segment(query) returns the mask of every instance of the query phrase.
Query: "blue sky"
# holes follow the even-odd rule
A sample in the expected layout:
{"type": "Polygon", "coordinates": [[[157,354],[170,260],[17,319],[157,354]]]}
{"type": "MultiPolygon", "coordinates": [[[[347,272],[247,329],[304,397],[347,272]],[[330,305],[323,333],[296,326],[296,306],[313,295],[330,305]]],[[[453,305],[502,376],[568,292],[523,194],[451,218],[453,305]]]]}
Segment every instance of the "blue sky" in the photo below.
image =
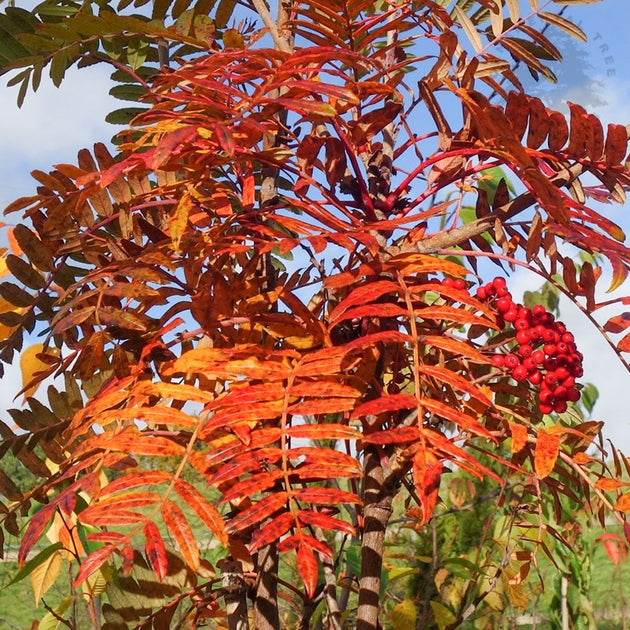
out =
{"type": "MultiPolygon", "coordinates": [[[[0,88],[0,206],[4,207],[17,197],[32,194],[34,183],[27,173],[34,169],[48,170],[52,164],[74,162],[79,148],[91,146],[95,141],[109,140],[116,128],[103,122],[106,113],[122,105],[107,95],[109,72],[105,69],[93,67],[79,72],[71,70],[60,89],[56,89],[46,80],[36,94],[29,93],[21,110],[15,105],[16,88],[6,88],[3,81],[0,88]]],[[[559,66],[557,72],[564,81],[564,93],[550,94],[542,89],[539,95],[561,100],[565,98],[584,103],[605,122],[630,123],[630,68],[627,61],[630,14],[629,0],[604,0],[599,4],[570,8],[566,15],[579,23],[591,40],[587,45],[576,44],[565,51],[565,67],[559,66]],[[587,56],[575,56],[581,49],[587,56]]],[[[630,453],[630,415],[624,393],[630,392],[630,376],[587,321],[569,305],[564,305],[562,316],[575,332],[585,357],[585,381],[591,381],[599,387],[601,396],[593,418],[606,421],[606,435],[625,451],[630,453]]],[[[524,290],[537,288],[540,282],[530,274],[518,273],[510,288],[518,300],[524,290]]],[[[0,386],[0,394],[6,399],[21,387],[18,369],[9,369],[0,386]]],[[[613,217],[630,233],[629,207],[615,208],[613,217]]],[[[27,2],[16,0],[17,6],[27,6],[27,2]]],[[[10,222],[18,217],[9,216],[5,221],[10,222]]],[[[547,32],[553,41],[553,29],[547,32]]],[[[627,293],[629,286],[621,288],[627,293]]]]}

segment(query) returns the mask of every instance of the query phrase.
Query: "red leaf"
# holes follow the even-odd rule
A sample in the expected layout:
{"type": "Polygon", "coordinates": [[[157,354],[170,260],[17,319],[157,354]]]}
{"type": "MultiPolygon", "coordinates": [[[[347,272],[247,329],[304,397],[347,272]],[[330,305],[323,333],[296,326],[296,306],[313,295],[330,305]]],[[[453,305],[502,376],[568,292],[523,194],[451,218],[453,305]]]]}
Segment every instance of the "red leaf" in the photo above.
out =
{"type": "Polygon", "coordinates": [[[77,586],[106,563],[109,558],[117,549],[114,545],[108,545],[98,549],[93,552],[82,562],[78,573],[73,583],[74,588],[77,586]]]}
{"type": "Polygon", "coordinates": [[[159,581],[163,581],[168,572],[168,559],[165,547],[164,542],[158,528],[154,522],[150,521],[144,526],[145,546],[145,552],[149,564],[155,573],[159,581]]]}
{"type": "Polygon", "coordinates": [[[231,531],[236,532],[241,531],[253,526],[259,525],[276,512],[286,505],[287,498],[284,492],[265,496],[265,497],[230,520],[229,527],[231,531]]]}
{"type": "Polygon", "coordinates": [[[223,545],[227,545],[228,538],[225,523],[215,506],[208,502],[205,498],[195,487],[179,478],[175,483],[175,489],[180,496],[194,511],[201,520],[219,540],[223,545]]]}
{"type": "Polygon", "coordinates": [[[314,595],[317,587],[319,568],[319,564],[312,549],[304,544],[300,544],[297,549],[297,567],[305,586],[307,596],[311,599],[314,595]]]}
{"type": "Polygon", "coordinates": [[[308,503],[332,506],[342,504],[356,504],[361,502],[358,496],[352,493],[333,488],[325,487],[310,487],[306,488],[294,488],[292,492],[294,497],[299,500],[308,503]]]}
{"type": "Polygon", "coordinates": [[[411,426],[407,427],[395,427],[391,429],[381,429],[363,437],[363,442],[382,445],[387,444],[403,444],[418,441],[420,433],[417,426],[411,426]]]}
{"type": "Polygon", "coordinates": [[[252,535],[252,542],[249,549],[253,552],[263,546],[279,540],[295,523],[295,516],[290,512],[284,512],[274,518],[268,523],[261,528],[254,531],[252,535]]]}
{"type": "Polygon", "coordinates": [[[335,518],[322,513],[309,510],[303,510],[298,513],[298,518],[301,523],[305,525],[310,525],[330,531],[339,531],[354,535],[355,531],[352,525],[340,519],[335,518]]]}
{"type": "Polygon", "coordinates": [[[414,396],[407,394],[394,394],[396,395],[384,396],[369,401],[358,406],[351,414],[351,419],[359,418],[372,415],[377,415],[403,409],[414,409],[418,406],[418,402],[414,396]]]}
{"type": "Polygon", "coordinates": [[[199,551],[194,534],[182,510],[176,504],[169,500],[165,500],[162,506],[162,516],[165,524],[168,530],[178,547],[186,564],[194,570],[198,570],[200,563],[199,551]]]}
{"type": "Polygon", "coordinates": [[[627,152],[628,136],[628,132],[625,125],[615,124],[609,124],[608,127],[606,140],[604,149],[606,166],[613,166],[621,164],[627,152]]]}
{"type": "Polygon", "coordinates": [[[545,478],[551,473],[555,466],[560,447],[560,435],[543,429],[538,429],[534,458],[534,469],[539,478],[545,478]]]}

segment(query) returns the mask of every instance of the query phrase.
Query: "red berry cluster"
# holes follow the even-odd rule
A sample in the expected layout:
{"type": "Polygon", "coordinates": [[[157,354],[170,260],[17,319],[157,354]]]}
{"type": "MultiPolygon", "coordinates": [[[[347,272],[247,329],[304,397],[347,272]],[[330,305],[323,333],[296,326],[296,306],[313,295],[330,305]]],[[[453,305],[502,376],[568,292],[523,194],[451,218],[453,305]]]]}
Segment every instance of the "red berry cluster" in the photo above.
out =
{"type": "Polygon", "coordinates": [[[580,397],[580,392],[575,386],[575,379],[583,375],[582,359],[583,355],[577,350],[573,334],[567,331],[566,327],[541,305],[537,305],[530,309],[514,302],[507,288],[505,279],[498,277],[492,281],[478,288],[476,294],[479,299],[487,302],[496,309],[499,326],[513,327],[516,344],[512,352],[493,355],[492,360],[497,367],[508,369],[515,380],[519,382],[527,380],[534,386],[539,386],[539,410],[546,414],[553,412],[562,413],[567,410],[567,401],[576,402],[580,397]]]}

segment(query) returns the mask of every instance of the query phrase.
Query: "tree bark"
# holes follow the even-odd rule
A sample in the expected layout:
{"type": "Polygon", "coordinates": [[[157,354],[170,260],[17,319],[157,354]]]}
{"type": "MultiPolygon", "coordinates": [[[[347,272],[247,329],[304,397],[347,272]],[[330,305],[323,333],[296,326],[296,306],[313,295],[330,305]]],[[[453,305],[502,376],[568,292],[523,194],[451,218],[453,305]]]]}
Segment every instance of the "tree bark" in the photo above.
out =
{"type": "Polygon", "coordinates": [[[221,571],[222,587],[225,604],[229,630],[249,630],[245,586],[242,566],[240,562],[231,560],[223,560],[218,565],[221,571]]]}
{"type": "Polygon", "coordinates": [[[271,544],[262,548],[258,553],[256,565],[257,573],[255,588],[254,615],[254,625],[256,630],[278,630],[280,626],[277,602],[278,590],[278,553],[276,544],[271,544]]]}
{"type": "Polygon", "coordinates": [[[384,483],[384,474],[378,451],[373,448],[366,451],[364,467],[364,497],[361,563],[361,573],[359,581],[359,595],[356,630],[377,630],[380,626],[378,618],[380,603],[381,574],[383,565],[384,543],[385,535],[392,510],[393,490],[384,483]]]}

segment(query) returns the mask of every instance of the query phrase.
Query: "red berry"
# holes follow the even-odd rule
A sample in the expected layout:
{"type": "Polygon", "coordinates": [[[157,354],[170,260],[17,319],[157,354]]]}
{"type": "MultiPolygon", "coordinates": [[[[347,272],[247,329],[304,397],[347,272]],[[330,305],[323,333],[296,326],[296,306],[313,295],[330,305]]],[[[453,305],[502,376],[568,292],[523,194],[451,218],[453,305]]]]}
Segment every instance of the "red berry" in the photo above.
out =
{"type": "Polygon", "coordinates": [[[511,309],[513,305],[512,300],[507,297],[502,297],[497,300],[496,304],[497,310],[501,313],[506,313],[511,309]]]}
{"type": "Polygon", "coordinates": [[[552,392],[548,389],[542,389],[539,395],[539,398],[541,402],[550,402],[553,398],[553,392],[552,392]]]}
{"type": "Polygon", "coordinates": [[[562,384],[565,388],[570,389],[574,387],[575,383],[575,378],[572,376],[568,377],[562,381],[562,384]]]}
{"type": "Polygon", "coordinates": [[[449,287],[451,287],[454,285],[454,281],[453,279],[449,277],[445,277],[442,281],[442,285],[449,287]]]}
{"type": "Polygon", "coordinates": [[[531,384],[534,385],[538,385],[541,383],[542,379],[542,374],[540,371],[536,370],[536,371],[531,372],[528,377],[531,384]]]}
{"type": "Polygon", "coordinates": [[[505,321],[510,322],[515,322],[518,318],[518,312],[514,309],[512,308],[503,315],[505,321]]]}
{"type": "Polygon", "coordinates": [[[506,287],[498,287],[500,288],[496,288],[496,295],[501,298],[502,297],[509,297],[511,300],[511,295],[506,287]]]}
{"type": "Polygon", "coordinates": [[[495,277],[492,282],[493,286],[497,289],[501,287],[505,287],[507,284],[505,278],[499,277],[495,277]]]}
{"type": "Polygon", "coordinates": [[[544,379],[546,383],[551,386],[557,383],[557,378],[554,372],[549,372],[545,375],[544,379]]]}
{"type": "Polygon", "coordinates": [[[531,356],[533,351],[531,346],[529,345],[521,345],[518,349],[518,353],[521,357],[526,358],[531,356]]]}
{"type": "Polygon", "coordinates": [[[566,400],[567,394],[567,389],[561,385],[559,385],[554,389],[553,393],[555,398],[562,400],[566,400]]]}
{"type": "Polygon", "coordinates": [[[505,363],[505,359],[504,355],[496,354],[492,356],[491,360],[494,365],[498,367],[504,367],[505,363]]]}
{"type": "Polygon", "coordinates": [[[517,365],[512,372],[512,376],[516,381],[520,382],[526,379],[528,375],[528,369],[523,365],[517,365]]]}
{"type": "Polygon", "coordinates": [[[566,412],[568,407],[566,402],[563,400],[559,400],[554,403],[554,404],[553,408],[556,413],[562,413],[566,412]]]}
{"type": "Polygon", "coordinates": [[[579,400],[580,396],[581,395],[579,390],[573,387],[569,389],[568,389],[566,397],[567,400],[572,402],[576,402],[579,400]]]}
{"type": "Polygon", "coordinates": [[[555,335],[554,331],[549,329],[545,328],[542,334],[542,338],[544,342],[549,343],[554,343],[556,339],[555,340],[555,335]]]}
{"type": "Polygon", "coordinates": [[[518,318],[514,323],[514,328],[517,330],[527,330],[530,328],[530,324],[526,319],[518,318]]]}
{"type": "Polygon", "coordinates": [[[568,377],[570,376],[570,374],[566,367],[561,366],[561,367],[556,368],[555,372],[558,379],[558,380],[563,381],[568,377]]]}
{"type": "Polygon", "coordinates": [[[547,343],[543,346],[543,350],[546,355],[551,356],[555,355],[557,351],[557,348],[555,344],[547,343]]]}
{"type": "Polygon", "coordinates": [[[567,344],[563,342],[559,342],[558,344],[557,342],[557,349],[559,353],[563,354],[567,353],[569,349],[567,344]]]}
{"type": "Polygon", "coordinates": [[[519,330],[516,335],[516,340],[520,345],[524,345],[529,343],[531,337],[530,330],[519,330]]]}
{"type": "Polygon", "coordinates": [[[536,363],[538,365],[542,364],[545,359],[545,355],[543,351],[541,350],[536,350],[532,353],[531,357],[536,363]]]}
{"type": "Polygon", "coordinates": [[[566,332],[562,334],[562,341],[568,344],[574,342],[574,338],[573,334],[569,332],[566,332]]]}
{"type": "Polygon", "coordinates": [[[524,319],[529,320],[531,317],[532,313],[530,309],[529,308],[521,307],[519,310],[519,319],[524,319]]]}
{"type": "Polygon", "coordinates": [[[542,414],[550,414],[553,410],[553,406],[550,404],[541,402],[538,406],[539,410],[542,414]]]}
{"type": "Polygon", "coordinates": [[[532,372],[536,369],[536,365],[534,361],[533,361],[531,357],[525,358],[522,364],[527,368],[528,372],[532,372]]]}
{"type": "Polygon", "coordinates": [[[545,315],[546,311],[545,307],[539,304],[538,304],[534,306],[532,310],[532,314],[537,318],[538,318],[545,315]]]}
{"type": "Polygon", "coordinates": [[[485,286],[482,286],[477,288],[476,293],[476,297],[481,300],[486,300],[488,297],[485,286]]]}
{"type": "Polygon", "coordinates": [[[513,369],[520,365],[520,361],[516,354],[509,354],[505,356],[504,361],[505,366],[509,369],[513,369]]]}

